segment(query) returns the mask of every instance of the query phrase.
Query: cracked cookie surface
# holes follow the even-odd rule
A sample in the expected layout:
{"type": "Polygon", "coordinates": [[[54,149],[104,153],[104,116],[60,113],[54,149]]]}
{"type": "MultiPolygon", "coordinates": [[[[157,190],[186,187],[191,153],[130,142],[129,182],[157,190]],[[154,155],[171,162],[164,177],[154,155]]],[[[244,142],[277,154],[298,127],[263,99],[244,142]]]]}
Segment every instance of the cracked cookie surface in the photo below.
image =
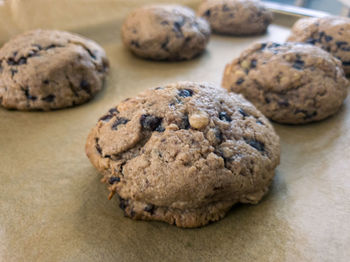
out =
{"type": "Polygon", "coordinates": [[[253,0],[207,0],[202,2],[198,10],[197,14],[205,18],[210,23],[212,31],[216,33],[232,35],[257,35],[265,33],[269,24],[271,23],[273,17],[272,12],[267,9],[264,4],[259,1],[253,0]]]}
{"type": "Polygon", "coordinates": [[[249,102],[240,95],[234,94],[206,83],[180,82],[166,86],[150,89],[133,98],[125,100],[102,116],[89,135],[86,144],[86,153],[91,162],[103,175],[103,180],[111,191],[110,198],[116,193],[120,200],[120,206],[124,211],[126,216],[136,219],[164,221],[182,227],[197,227],[222,218],[235,203],[258,203],[267,192],[280,156],[279,139],[269,121],[249,102]]]}
{"type": "Polygon", "coordinates": [[[130,13],[124,22],[122,28],[122,38],[125,46],[138,56],[155,60],[188,60],[200,54],[204,51],[209,40],[210,32],[210,27],[206,20],[202,18],[196,17],[194,12],[190,9],[186,7],[177,5],[151,5],[139,8],[130,13]]]}
{"type": "Polygon", "coordinates": [[[345,73],[349,76],[350,74],[350,19],[343,17],[325,17],[321,18],[304,18],[297,21],[294,25],[292,29],[291,35],[289,36],[288,41],[295,42],[303,42],[315,45],[320,47],[328,52],[329,52],[342,61],[345,73]]]}
{"type": "Polygon", "coordinates": [[[289,43],[281,44],[269,42],[271,43],[260,43],[254,44],[246,50],[236,59],[225,67],[222,85],[227,90],[242,94],[269,118],[276,122],[292,124],[299,124],[322,120],[327,117],[334,114],[338,111],[347,95],[348,82],[346,78],[340,61],[325,51],[319,48],[308,44],[298,43],[289,43]]]}
{"type": "Polygon", "coordinates": [[[17,36],[5,44],[0,51],[0,103],[4,108],[23,110],[50,110],[73,106],[84,103],[90,99],[102,88],[104,79],[108,68],[108,62],[105,52],[97,43],[77,35],[62,31],[48,30],[33,30],[17,36]]]}

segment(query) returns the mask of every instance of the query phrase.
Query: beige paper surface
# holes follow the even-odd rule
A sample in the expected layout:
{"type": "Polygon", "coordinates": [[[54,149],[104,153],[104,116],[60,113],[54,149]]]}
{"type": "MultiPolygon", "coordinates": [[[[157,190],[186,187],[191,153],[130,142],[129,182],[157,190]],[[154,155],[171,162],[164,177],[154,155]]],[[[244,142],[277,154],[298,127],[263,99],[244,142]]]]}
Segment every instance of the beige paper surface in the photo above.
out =
{"type": "Polygon", "coordinates": [[[87,134],[95,124],[97,119],[111,107],[127,97],[132,96],[144,89],[179,80],[208,81],[220,84],[224,66],[235,57],[251,42],[261,40],[285,40],[289,29],[279,25],[289,23],[279,17],[269,29],[268,34],[262,37],[237,38],[213,36],[205,54],[192,61],[176,63],[154,62],[138,59],[125,50],[121,44],[117,22],[106,23],[77,31],[101,43],[106,50],[111,62],[111,70],[104,90],[92,101],[79,107],[51,112],[19,112],[0,109],[0,261],[293,261],[348,261],[350,254],[350,107],[348,98],[340,113],[322,122],[303,126],[275,125],[277,133],[281,136],[282,148],[282,159],[270,192],[259,205],[240,205],[233,208],[223,220],[199,229],[180,229],[164,223],[135,221],[124,217],[118,206],[117,198],[107,201],[108,192],[104,184],[99,183],[100,176],[85,156],[84,147],[87,134]]]}

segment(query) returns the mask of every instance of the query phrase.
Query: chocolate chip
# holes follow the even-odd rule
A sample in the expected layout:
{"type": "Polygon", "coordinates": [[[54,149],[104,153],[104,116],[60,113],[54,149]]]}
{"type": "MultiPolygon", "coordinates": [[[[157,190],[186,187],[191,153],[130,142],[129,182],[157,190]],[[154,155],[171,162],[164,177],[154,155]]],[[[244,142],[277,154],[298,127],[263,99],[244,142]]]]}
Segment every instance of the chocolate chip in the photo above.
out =
{"type": "Polygon", "coordinates": [[[239,78],[236,82],[237,85],[241,85],[245,80],[243,78],[239,78]]]}
{"type": "Polygon", "coordinates": [[[204,14],[204,16],[210,17],[211,13],[211,11],[209,8],[204,14]]]}
{"type": "Polygon", "coordinates": [[[101,156],[102,154],[102,150],[98,142],[99,142],[99,139],[97,138],[95,138],[95,147],[97,151],[101,156]]]}
{"type": "Polygon", "coordinates": [[[225,12],[230,11],[230,9],[225,3],[222,8],[222,12],[223,11],[225,12]]]}
{"type": "Polygon", "coordinates": [[[112,108],[108,111],[109,113],[110,114],[118,114],[119,112],[116,108],[112,108]]]}
{"type": "Polygon", "coordinates": [[[244,117],[250,116],[244,111],[244,110],[240,108],[239,110],[238,110],[240,114],[244,117]]]}
{"type": "Polygon", "coordinates": [[[99,121],[103,121],[108,122],[112,117],[113,119],[113,115],[109,114],[107,114],[99,118],[99,121]]]}
{"type": "Polygon", "coordinates": [[[48,102],[53,102],[54,98],[55,100],[55,95],[51,94],[47,96],[42,98],[43,101],[48,102]]]}
{"type": "Polygon", "coordinates": [[[37,47],[39,49],[37,50],[42,50],[43,49],[41,45],[37,44],[32,44],[33,47],[37,47]]]}
{"type": "Polygon", "coordinates": [[[122,198],[119,196],[119,202],[120,200],[119,206],[121,209],[125,211],[126,207],[127,209],[128,204],[128,200],[126,200],[122,198]]]}
{"type": "Polygon", "coordinates": [[[52,48],[61,47],[54,44],[52,44],[50,45],[46,47],[45,46],[45,50],[54,49],[52,48]]]}
{"type": "Polygon", "coordinates": [[[344,45],[347,45],[348,43],[344,41],[336,41],[336,44],[338,48],[339,48],[344,45]]]}
{"type": "Polygon", "coordinates": [[[35,96],[30,95],[28,87],[24,90],[26,98],[30,100],[34,101],[38,98],[35,96]]]}
{"type": "Polygon", "coordinates": [[[262,121],[258,120],[256,120],[256,123],[261,125],[265,125],[264,124],[262,121]]]}
{"type": "Polygon", "coordinates": [[[27,63],[27,58],[23,57],[22,57],[18,60],[17,64],[20,65],[22,65],[27,63]]]}
{"type": "Polygon", "coordinates": [[[146,204],[148,205],[144,208],[144,212],[145,211],[149,213],[152,215],[154,214],[154,212],[155,206],[151,204],[146,204]]]}
{"type": "Polygon", "coordinates": [[[308,38],[306,41],[306,43],[314,45],[317,43],[315,42],[318,42],[316,39],[312,38],[308,38]]]}
{"type": "Polygon", "coordinates": [[[345,66],[350,66],[350,61],[344,61],[341,63],[345,66]]]}
{"type": "Polygon", "coordinates": [[[11,77],[13,77],[17,72],[18,74],[18,70],[13,68],[10,69],[11,73],[11,77]]]}
{"type": "Polygon", "coordinates": [[[326,42],[329,42],[333,40],[333,37],[328,35],[326,35],[325,38],[326,42]]]}
{"type": "Polygon", "coordinates": [[[174,22],[173,26],[173,30],[176,34],[176,37],[183,37],[182,27],[185,23],[185,19],[183,17],[181,21],[178,21],[174,22]]]}
{"type": "Polygon", "coordinates": [[[190,128],[191,127],[189,122],[188,115],[184,115],[182,118],[182,121],[179,126],[180,129],[186,129],[186,130],[190,128]]]}
{"type": "Polygon", "coordinates": [[[161,90],[165,88],[162,87],[156,87],[155,90],[161,90]]]}
{"type": "Polygon", "coordinates": [[[84,48],[88,53],[92,59],[96,60],[96,56],[95,55],[89,48],[84,47],[84,48]]]}
{"type": "Polygon", "coordinates": [[[265,147],[264,143],[261,142],[254,139],[244,138],[244,141],[251,146],[257,150],[261,152],[264,152],[265,151],[265,147]]]}
{"type": "Polygon", "coordinates": [[[90,83],[87,81],[83,79],[84,80],[81,80],[80,84],[80,88],[84,90],[86,93],[91,94],[90,83]]]}
{"type": "Polygon", "coordinates": [[[115,183],[120,182],[120,178],[118,177],[113,176],[109,178],[108,183],[112,185],[115,183]]]}
{"type": "Polygon", "coordinates": [[[304,118],[302,119],[306,120],[310,119],[316,116],[317,114],[317,112],[315,111],[311,113],[310,113],[306,110],[302,110],[297,109],[294,113],[296,114],[300,113],[304,114],[304,118]]]}
{"type": "Polygon", "coordinates": [[[252,59],[250,64],[250,68],[252,69],[256,68],[257,62],[257,60],[256,59],[252,59]]]}
{"type": "Polygon", "coordinates": [[[223,136],[222,132],[218,129],[216,129],[215,132],[215,136],[219,143],[221,143],[223,140],[223,136]]]}
{"type": "Polygon", "coordinates": [[[302,70],[304,67],[304,63],[305,65],[304,61],[300,60],[296,60],[293,65],[292,67],[298,70],[302,70]]]}
{"type": "Polygon", "coordinates": [[[155,131],[160,132],[164,132],[165,130],[165,128],[164,127],[160,125],[161,126],[158,126],[155,130],[155,131]]]}
{"type": "Polygon", "coordinates": [[[167,21],[163,21],[162,20],[161,25],[169,25],[169,22],[167,21]]]}
{"type": "Polygon", "coordinates": [[[193,95],[193,90],[189,89],[183,89],[179,91],[178,94],[179,96],[184,97],[189,97],[193,95]]]}
{"type": "Polygon", "coordinates": [[[232,121],[231,117],[229,115],[228,116],[226,112],[220,112],[219,115],[219,119],[223,121],[230,122],[232,121]]]}
{"type": "Polygon", "coordinates": [[[169,50],[167,47],[167,46],[169,42],[169,38],[167,37],[165,41],[161,44],[161,48],[166,51],[168,52],[169,50]]]}
{"type": "Polygon", "coordinates": [[[160,126],[162,122],[162,118],[154,116],[147,114],[145,114],[141,116],[140,121],[142,128],[148,131],[154,131],[160,126]]]}
{"type": "Polygon", "coordinates": [[[265,102],[268,104],[271,102],[269,98],[265,97],[265,102]]]}
{"type": "Polygon", "coordinates": [[[260,49],[261,50],[265,49],[267,45],[266,43],[262,43],[260,49]]]}
{"type": "Polygon", "coordinates": [[[137,48],[140,48],[140,45],[138,41],[134,40],[132,40],[131,43],[131,45],[137,48]]]}
{"type": "Polygon", "coordinates": [[[49,84],[49,80],[47,79],[42,82],[44,84],[49,84]]]}
{"type": "Polygon", "coordinates": [[[129,119],[128,119],[121,117],[122,118],[117,118],[115,122],[112,124],[111,129],[113,130],[117,130],[118,126],[120,125],[124,125],[129,122],[129,119]]]}

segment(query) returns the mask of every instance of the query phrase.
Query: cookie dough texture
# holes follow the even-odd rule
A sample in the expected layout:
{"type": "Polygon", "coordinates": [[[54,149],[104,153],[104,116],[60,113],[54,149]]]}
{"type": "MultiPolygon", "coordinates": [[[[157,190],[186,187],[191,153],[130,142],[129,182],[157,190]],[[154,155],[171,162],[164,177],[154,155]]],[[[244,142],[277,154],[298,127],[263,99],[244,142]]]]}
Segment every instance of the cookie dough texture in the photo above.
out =
{"type": "Polygon", "coordinates": [[[135,97],[122,102],[101,118],[88,136],[86,147],[86,153],[91,162],[104,176],[103,181],[107,183],[111,192],[119,195],[120,205],[126,216],[136,219],[164,221],[182,227],[197,227],[221,219],[236,202],[256,204],[267,192],[280,157],[279,139],[270,123],[254,106],[239,95],[227,92],[223,89],[204,83],[181,82],[148,90],[135,97]]]}
{"type": "Polygon", "coordinates": [[[297,21],[292,28],[292,32],[287,41],[296,42],[303,42],[315,45],[329,52],[342,61],[345,73],[348,75],[350,74],[350,19],[343,17],[326,17],[322,18],[304,18],[297,21]]]}
{"type": "Polygon", "coordinates": [[[90,99],[102,88],[104,79],[108,68],[108,62],[104,50],[96,43],[83,37],[66,32],[50,30],[35,30],[19,35],[12,39],[3,46],[0,51],[0,102],[3,107],[11,109],[26,110],[50,110],[73,106],[84,103],[90,99]]]}
{"type": "Polygon", "coordinates": [[[210,32],[210,27],[207,21],[202,18],[196,17],[194,12],[189,8],[177,5],[152,5],[139,8],[130,13],[123,24],[122,29],[122,38],[125,45],[128,48],[135,54],[141,57],[157,60],[188,60],[200,54],[204,51],[209,40],[210,32]]]}
{"type": "Polygon", "coordinates": [[[321,120],[337,112],[341,106],[347,95],[347,90],[348,82],[346,78],[340,61],[325,51],[317,47],[311,45],[299,43],[290,43],[280,44],[270,43],[260,43],[254,44],[246,50],[236,59],[225,67],[222,85],[227,90],[242,94],[269,118],[277,122],[292,124],[301,124],[321,120]]]}
{"type": "Polygon", "coordinates": [[[198,10],[198,15],[203,17],[209,21],[212,31],[219,34],[238,35],[257,35],[265,33],[269,24],[272,22],[273,17],[272,12],[268,10],[261,1],[253,0],[207,0],[202,2],[198,10]]]}

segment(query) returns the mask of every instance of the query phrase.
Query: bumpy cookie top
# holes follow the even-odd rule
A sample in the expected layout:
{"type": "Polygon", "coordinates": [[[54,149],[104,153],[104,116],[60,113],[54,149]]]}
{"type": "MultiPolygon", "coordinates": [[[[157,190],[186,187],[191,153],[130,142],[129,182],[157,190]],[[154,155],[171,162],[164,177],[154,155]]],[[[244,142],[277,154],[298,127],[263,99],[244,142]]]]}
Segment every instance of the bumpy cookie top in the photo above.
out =
{"type": "Polygon", "coordinates": [[[258,43],[253,45],[245,51],[236,59],[231,63],[226,66],[223,79],[223,85],[226,89],[242,94],[268,117],[277,122],[294,124],[311,122],[323,119],[328,116],[334,114],[341,106],[347,94],[347,88],[348,82],[344,75],[340,61],[328,53],[317,47],[311,45],[299,43],[287,43],[283,44],[271,43],[258,43]]]}
{"type": "Polygon", "coordinates": [[[196,17],[194,12],[190,9],[186,7],[177,5],[151,5],[139,8],[130,13],[126,19],[122,27],[122,35],[124,44],[134,53],[142,57],[160,60],[178,60],[189,59],[203,52],[209,40],[210,32],[210,25],[202,18],[196,17]]]}
{"type": "Polygon", "coordinates": [[[19,35],[12,39],[3,46],[0,51],[0,101],[3,106],[9,108],[16,108],[22,110],[47,110],[61,108],[83,103],[92,97],[102,87],[102,83],[108,67],[108,62],[104,50],[96,43],[83,37],[66,32],[51,30],[35,30],[19,35]]]}
{"type": "Polygon", "coordinates": [[[202,219],[194,210],[215,205],[217,210],[230,208],[236,202],[257,203],[266,192],[274,174],[274,170],[279,162],[279,139],[269,121],[250,103],[240,96],[205,83],[181,82],[148,90],[135,97],[124,101],[100,118],[96,126],[90,133],[86,147],[87,154],[94,166],[105,175],[105,180],[111,184],[110,190],[117,193],[123,201],[123,209],[129,202],[129,208],[125,210],[130,217],[140,213],[148,219],[166,220],[179,226],[198,226],[219,219],[212,215],[203,215],[202,219]],[[163,217],[170,212],[173,216],[169,221],[163,217]],[[152,214],[147,214],[147,208],[152,205],[152,214]],[[178,209],[182,215],[174,215],[178,209]],[[192,211],[193,218],[189,219],[192,211]]]}
{"type": "Polygon", "coordinates": [[[348,75],[350,72],[350,19],[343,17],[332,17],[317,18],[304,18],[297,21],[292,28],[292,32],[287,41],[298,42],[304,42],[316,45],[331,53],[338,58],[343,62],[344,70],[348,75]]]}
{"type": "Polygon", "coordinates": [[[198,10],[198,14],[208,20],[211,26],[211,28],[214,32],[218,33],[234,35],[251,35],[264,33],[271,22],[273,17],[272,12],[269,11],[262,2],[255,0],[204,0],[198,10]]]}

